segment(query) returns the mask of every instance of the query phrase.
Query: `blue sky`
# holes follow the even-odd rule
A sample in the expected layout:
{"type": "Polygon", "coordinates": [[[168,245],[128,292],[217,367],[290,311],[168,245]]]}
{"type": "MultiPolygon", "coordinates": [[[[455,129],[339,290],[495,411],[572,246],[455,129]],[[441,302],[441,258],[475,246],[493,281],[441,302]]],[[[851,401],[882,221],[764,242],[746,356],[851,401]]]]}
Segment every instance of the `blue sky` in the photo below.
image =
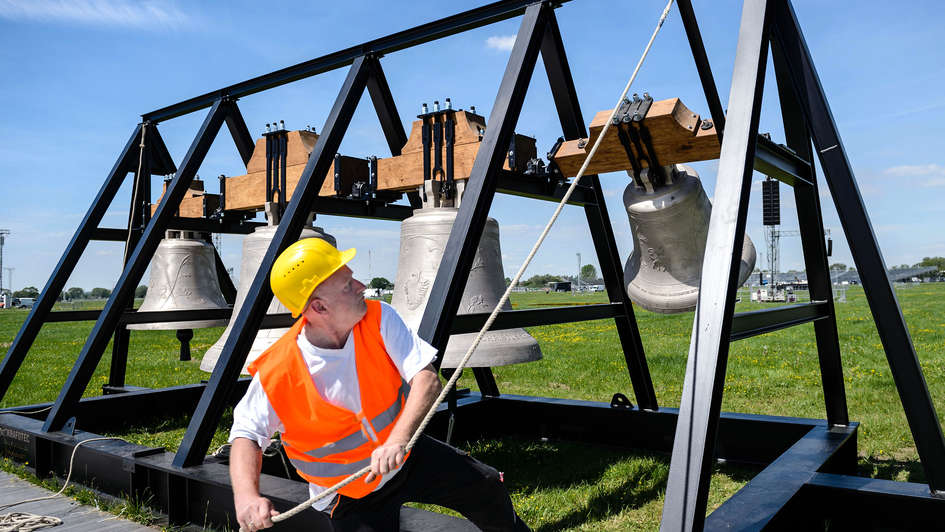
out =
{"type": "MultiPolygon", "coordinates": [[[[0,228],[11,229],[4,251],[4,268],[13,267],[13,287],[43,286],[141,114],[264,73],[473,7],[472,3],[445,0],[404,2],[204,2],[105,0],[0,0],[0,228]]],[[[945,237],[940,226],[945,207],[945,92],[945,53],[939,43],[943,17],[938,2],[912,2],[907,9],[890,12],[886,2],[828,2],[797,0],[795,4],[888,265],[917,262],[926,256],[945,255],[945,237]]],[[[381,59],[406,128],[422,103],[450,96],[456,106],[490,112],[520,19],[513,19],[388,56],[381,59]]],[[[615,102],[648,39],[665,1],[575,0],[556,11],[586,120],[615,102]]],[[[320,131],[346,72],[340,70],[242,99],[239,104],[254,137],[269,123],[282,118],[290,130],[312,125],[320,131]]],[[[674,8],[633,88],[659,99],[679,96],[696,113],[709,115],[678,13],[674,8]]],[[[357,276],[395,278],[399,231],[397,223],[323,216],[317,221],[344,246],[360,249],[354,265],[357,276]]],[[[491,213],[500,223],[506,276],[513,275],[553,210],[552,204],[498,195],[491,213]]],[[[728,96],[742,2],[694,1],[724,106],[728,96]]],[[[575,272],[578,252],[585,262],[597,263],[582,211],[568,207],[526,274],[575,272]]],[[[517,131],[537,138],[539,153],[547,151],[560,133],[543,69],[539,62],[517,131]]],[[[112,288],[120,272],[121,243],[92,243],[66,286],[112,288]]],[[[369,101],[365,96],[340,151],[351,156],[390,155],[369,101]]],[[[601,176],[620,252],[624,260],[632,249],[627,219],[620,200],[628,176],[616,173],[601,176]]],[[[244,169],[224,129],[199,172],[202,176],[241,175],[244,169]]],[[[201,111],[159,125],[173,157],[180,162],[206,112],[201,111]]],[[[825,222],[834,238],[834,262],[853,263],[829,196],[824,196],[825,222]]],[[[773,82],[769,72],[761,130],[783,141],[773,82]]],[[[764,260],[759,185],[755,184],[750,208],[749,232],[764,260]]],[[[101,225],[120,228],[125,222],[130,187],[125,186],[101,225]]],[[[781,270],[803,268],[798,238],[782,239],[781,270]]],[[[238,270],[241,237],[226,237],[222,247],[224,262],[238,270]]],[[[782,229],[798,228],[789,190],[782,186],[782,229]]],[[[714,189],[716,162],[697,164],[709,196],[714,189]]]]}

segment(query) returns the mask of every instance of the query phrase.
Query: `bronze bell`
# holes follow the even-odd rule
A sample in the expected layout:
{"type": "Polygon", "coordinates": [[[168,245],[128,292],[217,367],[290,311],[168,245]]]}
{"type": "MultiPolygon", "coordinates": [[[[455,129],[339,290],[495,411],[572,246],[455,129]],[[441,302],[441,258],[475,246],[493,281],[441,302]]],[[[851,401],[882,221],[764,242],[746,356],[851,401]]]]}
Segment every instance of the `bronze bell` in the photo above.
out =
{"type": "MultiPolygon", "coordinates": [[[[172,230],[166,232],[166,237],[159,243],[151,262],[151,273],[145,297],[138,312],[208,309],[227,309],[228,305],[221,291],[215,265],[214,251],[210,244],[198,237],[198,233],[172,230]]],[[[136,330],[180,330],[224,326],[227,319],[177,322],[165,322],[130,324],[126,328],[136,330]]]]}
{"type": "MultiPolygon", "coordinates": [[[[645,309],[661,313],[676,313],[694,310],[697,302],[711,209],[711,204],[706,195],[697,173],[687,165],[664,166],[661,177],[650,173],[647,167],[625,190],[623,199],[628,215],[635,248],[625,264],[624,279],[630,299],[645,309]]],[[[739,286],[746,281],[755,266],[756,251],[747,233],[743,243],[738,281],[739,286]]]]}
{"type": "MultiPolygon", "coordinates": [[[[425,185],[425,198],[423,207],[414,211],[413,215],[402,222],[399,260],[394,291],[391,303],[411,328],[416,329],[419,325],[461,201],[463,182],[457,182],[455,200],[440,199],[438,181],[427,181],[425,185]]],[[[505,291],[504,275],[499,242],[499,230],[497,221],[488,217],[472,267],[468,275],[458,314],[491,312],[505,291]]],[[[542,355],[537,341],[522,328],[488,331],[467,364],[468,367],[492,367],[539,360],[542,355]]],[[[443,357],[442,368],[455,368],[475,338],[476,333],[451,335],[443,357]]],[[[511,310],[511,306],[507,301],[502,310],[511,310]]]]}
{"type": "MultiPolygon", "coordinates": [[[[258,228],[244,238],[241,259],[239,283],[231,320],[223,334],[217,342],[207,350],[201,362],[200,369],[207,372],[212,372],[217,362],[232,328],[232,324],[238,313],[268,248],[277,229],[276,225],[266,225],[258,228]]],[[[289,328],[276,328],[272,329],[259,329],[242,368],[242,373],[247,373],[246,367],[285,333],[289,328]]],[[[325,233],[318,227],[307,227],[302,230],[300,238],[320,238],[334,245],[336,244],[335,238],[325,233]]],[[[274,297],[266,314],[281,314],[291,312],[274,297]]]]}

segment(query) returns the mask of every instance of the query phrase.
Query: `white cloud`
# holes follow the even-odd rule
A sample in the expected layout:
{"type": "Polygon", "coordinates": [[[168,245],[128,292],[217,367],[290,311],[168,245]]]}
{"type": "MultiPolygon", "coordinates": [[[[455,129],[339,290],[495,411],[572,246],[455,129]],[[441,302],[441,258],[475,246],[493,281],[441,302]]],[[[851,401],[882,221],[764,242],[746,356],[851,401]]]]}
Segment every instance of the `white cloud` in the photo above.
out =
{"type": "Polygon", "coordinates": [[[506,36],[491,36],[486,39],[486,44],[488,48],[505,51],[509,51],[513,48],[516,38],[513,34],[506,36]]]}
{"type": "Polygon", "coordinates": [[[179,27],[190,23],[190,17],[171,3],[161,0],[138,2],[127,0],[0,0],[0,17],[12,20],[32,20],[42,22],[67,22],[83,24],[144,28],[167,27],[179,27]]]}
{"type": "Polygon", "coordinates": [[[926,187],[945,186],[945,166],[937,164],[927,164],[923,165],[904,165],[887,168],[883,173],[887,175],[899,177],[929,178],[920,184],[926,187]]]}
{"type": "Polygon", "coordinates": [[[926,164],[924,165],[904,165],[887,168],[884,172],[885,174],[890,175],[907,177],[920,176],[918,177],[933,175],[945,175],[945,168],[937,164],[926,164]]]}

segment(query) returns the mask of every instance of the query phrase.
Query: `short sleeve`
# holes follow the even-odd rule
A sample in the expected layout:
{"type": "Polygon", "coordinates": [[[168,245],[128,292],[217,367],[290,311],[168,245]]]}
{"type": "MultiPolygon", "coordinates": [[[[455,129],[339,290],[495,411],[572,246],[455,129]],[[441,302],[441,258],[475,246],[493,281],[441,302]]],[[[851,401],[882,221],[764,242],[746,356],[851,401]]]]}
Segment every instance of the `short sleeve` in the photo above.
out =
{"type": "Polygon", "coordinates": [[[422,369],[434,361],[437,352],[435,348],[422,339],[411,329],[407,326],[396,310],[387,303],[381,302],[382,311],[381,320],[381,334],[388,353],[402,377],[408,382],[422,369]]]}
{"type": "Polygon", "coordinates": [[[252,440],[263,450],[267,449],[271,442],[271,438],[275,433],[284,431],[282,424],[267,397],[257,374],[251,381],[246,393],[236,406],[233,414],[234,420],[228,440],[231,444],[235,438],[242,437],[252,440]]]}

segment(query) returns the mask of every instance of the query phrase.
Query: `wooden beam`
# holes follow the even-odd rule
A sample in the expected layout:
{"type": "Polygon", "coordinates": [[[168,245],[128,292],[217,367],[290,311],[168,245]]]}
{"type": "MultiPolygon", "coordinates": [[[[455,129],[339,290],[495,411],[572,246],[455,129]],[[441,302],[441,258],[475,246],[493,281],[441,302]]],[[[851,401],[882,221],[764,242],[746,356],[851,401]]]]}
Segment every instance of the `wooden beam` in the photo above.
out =
{"type": "MultiPolygon", "coordinates": [[[[263,208],[266,200],[265,146],[263,142],[263,164],[262,171],[228,178],[225,185],[225,210],[259,210],[263,208]]],[[[357,181],[368,181],[369,176],[368,163],[365,159],[346,156],[340,156],[341,195],[346,195],[350,194],[353,183],[357,181]]],[[[307,158],[301,164],[287,165],[286,172],[287,202],[295,189],[306,164],[307,158]]],[[[318,196],[336,196],[334,185],[334,162],[329,168],[327,176],[320,191],[318,196]]],[[[289,156],[293,155],[291,143],[288,152],[289,156]]],[[[254,154],[259,151],[259,142],[254,154]]],[[[251,159],[249,167],[253,167],[251,159]]]]}
{"type": "MultiPolygon", "coordinates": [[[[660,164],[665,165],[715,159],[719,158],[720,146],[714,124],[688,109],[678,97],[654,102],[642,123],[648,130],[652,138],[653,149],[660,164]]],[[[604,110],[597,113],[590,125],[590,137],[586,139],[577,139],[564,142],[553,159],[566,177],[576,176],[589,150],[599,135],[612,110],[604,110]]],[[[586,172],[590,174],[629,170],[631,166],[624,148],[620,141],[615,127],[611,127],[586,172]]],[[[641,166],[648,166],[644,160],[641,166]]]]}
{"type": "MultiPolygon", "coordinates": [[[[256,141],[253,153],[247,165],[247,174],[227,178],[225,184],[225,210],[262,210],[266,200],[266,142],[264,137],[259,137],[256,141]]],[[[287,200],[291,197],[318,138],[317,133],[301,130],[287,132],[286,176],[287,200]]],[[[340,156],[341,164],[341,194],[350,194],[353,182],[368,180],[368,169],[366,160],[354,157],[340,156]]],[[[328,170],[328,176],[318,195],[322,196],[335,196],[334,181],[334,163],[328,170]]]]}
{"type": "MultiPolygon", "coordinates": [[[[378,190],[414,190],[423,184],[422,120],[415,120],[408,139],[400,156],[378,159],[378,190]]],[[[454,180],[468,180],[486,128],[484,117],[467,111],[460,110],[455,112],[454,173],[454,180]]],[[[528,161],[537,156],[534,138],[521,135],[515,135],[515,149],[516,171],[524,171],[528,161]]],[[[442,123],[445,119],[445,114],[441,114],[436,119],[442,123]]],[[[506,159],[504,169],[513,170],[506,159]]],[[[431,169],[435,166],[431,153],[431,169]]],[[[443,165],[445,170],[445,148],[444,148],[443,165]]]]}
{"type": "MultiPolygon", "coordinates": [[[[219,205],[220,197],[218,194],[209,194],[204,191],[204,186],[203,181],[194,180],[191,184],[189,189],[180,204],[177,216],[184,218],[203,218],[207,214],[211,213],[217,209],[219,205]]],[[[153,215],[162,199],[167,187],[167,182],[165,182],[161,197],[151,205],[151,214],[153,215]]]]}
{"type": "MultiPolygon", "coordinates": [[[[295,131],[287,131],[287,166],[304,165],[306,164],[311,153],[318,138],[317,134],[311,131],[297,130],[295,131]]],[[[250,160],[247,166],[247,174],[263,173],[265,176],[266,166],[266,142],[264,137],[260,137],[256,142],[254,150],[250,160]]]]}

